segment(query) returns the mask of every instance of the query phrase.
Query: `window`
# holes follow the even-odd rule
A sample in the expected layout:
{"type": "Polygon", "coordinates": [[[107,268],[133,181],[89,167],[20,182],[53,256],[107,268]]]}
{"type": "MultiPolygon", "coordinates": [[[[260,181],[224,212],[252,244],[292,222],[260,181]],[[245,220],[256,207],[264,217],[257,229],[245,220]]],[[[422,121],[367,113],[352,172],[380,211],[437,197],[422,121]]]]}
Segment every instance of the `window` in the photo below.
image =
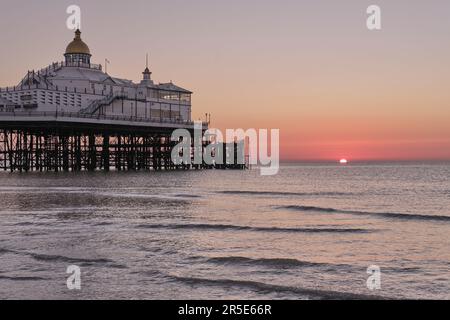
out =
{"type": "Polygon", "coordinates": [[[187,102],[191,102],[191,94],[189,93],[182,93],[180,97],[180,101],[187,102]]]}
{"type": "Polygon", "coordinates": [[[66,55],[66,63],[69,65],[76,65],[74,66],[81,65],[86,65],[90,64],[90,59],[89,55],[83,54],[68,54],[70,55],[66,55]]]}
{"type": "Polygon", "coordinates": [[[159,97],[160,99],[169,100],[174,100],[179,101],[180,99],[180,94],[178,92],[166,91],[159,91],[159,97]]]}
{"type": "Polygon", "coordinates": [[[161,118],[166,119],[179,120],[181,116],[179,111],[176,111],[152,109],[151,112],[151,117],[154,118],[161,118]]]}

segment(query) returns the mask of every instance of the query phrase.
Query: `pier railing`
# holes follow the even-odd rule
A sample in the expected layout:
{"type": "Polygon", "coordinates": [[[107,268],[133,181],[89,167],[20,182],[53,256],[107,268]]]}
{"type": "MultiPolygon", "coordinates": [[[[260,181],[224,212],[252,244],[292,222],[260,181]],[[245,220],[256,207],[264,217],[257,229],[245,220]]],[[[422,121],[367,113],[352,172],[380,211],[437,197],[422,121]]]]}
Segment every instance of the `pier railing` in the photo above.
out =
{"type": "Polygon", "coordinates": [[[63,62],[56,62],[51,64],[45,68],[39,70],[39,73],[43,75],[50,72],[59,70],[60,68],[65,67],[74,67],[91,69],[98,70],[102,71],[102,65],[98,64],[93,64],[77,62],[69,62],[71,63],[63,62]]]}
{"type": "MultiPolygon", "coordinates": [[[[195,122],[191,121],[180,120],[174,119],[156,118],[140,117],[133,116],[111,115],[97,115],[83,113],[73,112],[65,112],[51,111],[47,112],[41,111],[15,112],[0,112],[0,123],[2,120],[2,118],[11,117],[15,118],[18,122],[22,118],[30,117],[37,118],[53,118],[56,120],[59,118],[88,119],[99,120],[122,121],[141,123],[159,123],[164,124],[187,125],[194,125],[195,122]]],[[[208,126],[208,122],[202,122],[202,126],[208,126]]]]}

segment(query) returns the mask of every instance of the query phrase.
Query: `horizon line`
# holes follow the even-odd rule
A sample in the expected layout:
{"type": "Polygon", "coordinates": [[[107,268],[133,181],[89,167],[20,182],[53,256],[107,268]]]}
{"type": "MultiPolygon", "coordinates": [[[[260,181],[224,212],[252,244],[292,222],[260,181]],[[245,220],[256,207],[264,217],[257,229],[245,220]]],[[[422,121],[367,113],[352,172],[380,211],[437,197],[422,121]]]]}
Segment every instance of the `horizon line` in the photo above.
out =
{"type": "MultiPolygon", "coordinates": [[[[355,160],[347,159],[349,164],[352,163],[371,163],[392,162],[390,163],[397,162],[397,163],[404,162],[402,163],[411,162],[409,163],[418,162],[450,162],[450,158],[436,159],[425,158],[411,159],[390,159],[356,159],[355,160]]],[[[280,163],[339,163],[339,159],[280,159],[280,163]]]]}

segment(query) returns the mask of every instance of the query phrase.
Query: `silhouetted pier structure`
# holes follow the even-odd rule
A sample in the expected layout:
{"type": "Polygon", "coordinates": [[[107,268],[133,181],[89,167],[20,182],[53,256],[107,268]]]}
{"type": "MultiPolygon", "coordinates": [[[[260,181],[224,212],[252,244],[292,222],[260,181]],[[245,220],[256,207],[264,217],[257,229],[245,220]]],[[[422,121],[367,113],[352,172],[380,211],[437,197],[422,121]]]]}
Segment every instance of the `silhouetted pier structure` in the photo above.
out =
{"type": "Polygon", "coordinates": [[[132,123],[127,119],[100,117],[80,117],[72,114],[48,115],[25,115],[19,116],[15,114],[8,119],[4,114],[0,119],[0,169],[13,172],[44,171],[90,171],[101,170],[108,171],[113,168],[117,170],[169,170],[194,168],[199,169],[206,167],[202,165],[174,165],[171,159],[171,151],[178,142],[170,140],[173,129],[194,127],[193,125],[177,123],[155,123],[137,120],[132,123]]]}
{"type": "MultiPolygon", "coordinates": [[[[194,164],[194,151],[197,147],[191,138],[191,164],[174,164],[171,158],[173,148],[177,145],[179,141],[171,141],[172,132],[177,128],[187,129],[194,138],[194,123],[170,122],[153,122],[143,119],[125,117],[91,116],[63,113],[27,113],[21,114],[17,113],[12,115],[3,114],[0,118],[0,170],[12,172],[47,171],[92,171],[101,170],[106,171],[115,170],[119,171],[132,170],[177,170],[200,169],[244,169],[245,165],[237,164],[237,144],[230,144],[224,145],[224,164],[211,165],[206,163],[194,164]],[[229,156],[234,153],[227,161],[226,157],[228,151],[229,156]]],[[[201,146],[203,153],[210,142],[203,140],[201,146]]],[[[207,130],[208,124],[202,123],[202,133],[207,130]]]]}

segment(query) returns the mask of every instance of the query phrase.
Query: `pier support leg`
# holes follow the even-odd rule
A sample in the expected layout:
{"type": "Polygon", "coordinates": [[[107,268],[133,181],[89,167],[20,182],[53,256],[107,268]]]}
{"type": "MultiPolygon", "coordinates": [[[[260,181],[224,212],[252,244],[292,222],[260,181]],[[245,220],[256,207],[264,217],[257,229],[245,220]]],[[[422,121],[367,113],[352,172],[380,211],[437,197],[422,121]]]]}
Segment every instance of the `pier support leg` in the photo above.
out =
{"type": "Polygon", "coordinates": [[[88,171],[95,171],[97,163],[96,155],[96,147],[95,136],[92,132],[90,135],[89,133],[88,157],[88,171]]]}
{"type": "Polygon", "coordinates": [[[110,138],[108,134],[104,134],[103,137],[102,156],[102,158],[103,170],[107,172],[110,170],[110,138]]]}

